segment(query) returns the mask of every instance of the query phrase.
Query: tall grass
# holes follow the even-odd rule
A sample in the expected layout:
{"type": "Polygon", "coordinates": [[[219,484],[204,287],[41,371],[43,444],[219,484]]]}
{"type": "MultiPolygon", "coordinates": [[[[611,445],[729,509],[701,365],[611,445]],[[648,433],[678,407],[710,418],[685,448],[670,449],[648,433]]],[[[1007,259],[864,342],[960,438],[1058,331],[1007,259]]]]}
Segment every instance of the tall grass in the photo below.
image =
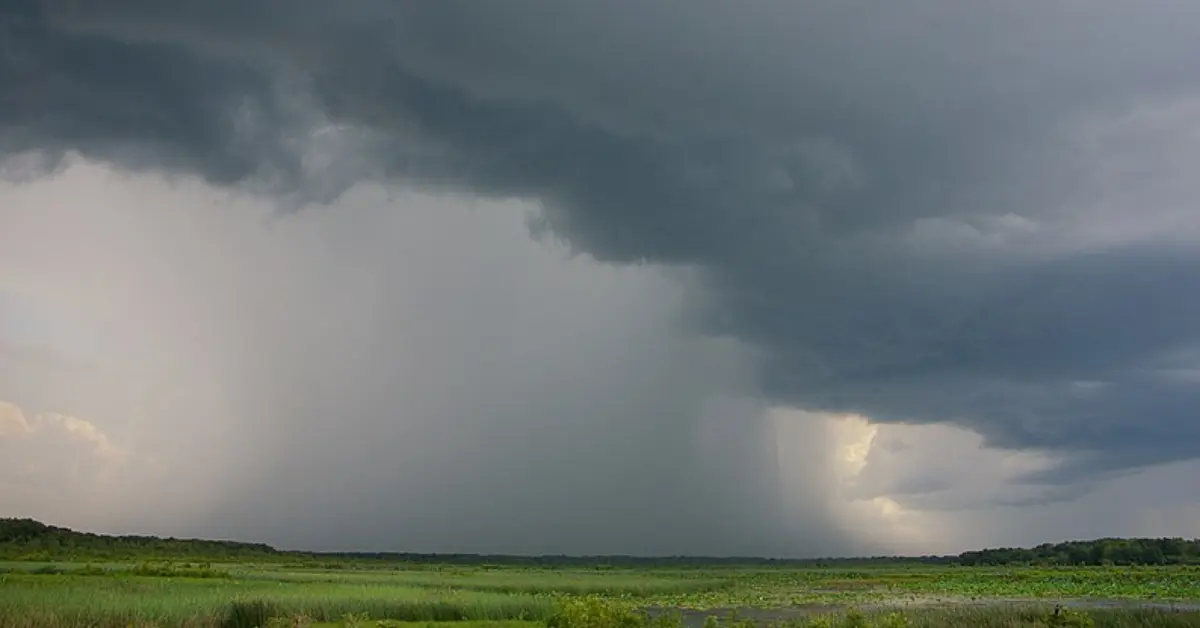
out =
{"type": "Polygon", "coordinates": [[[191,626],[245,625],[229,618],[253,613],[254,608],[268,609],[270,616],[305,616],[318,621],[332,621],[352,613],[364,613],[374,619],[422,621],[545,619],[557,608],[551,597],[464,591],[438,591],[371,584],[317,583],[235,582],[207,579],[163,579],[125,577],[81,578],[66,576],[6,576],[0,587],[0,628],[50,626],[58,628],[125,628],[130,625],[191,626]]]}
{"type": "MultiPolygon", "coordinates": [[[[950,600],[1063,600],[1086,596],[1149,600],[1200,598],[1200,569],[995,569],[763,570],[695,572],[689,575],[657,570],[596,572],[588,570],[499,569],[443,569],[283,571],[279,565],[222,565],[218,570],[203,564],[84,565],[0,564],[0,602],[0,628],[247,628],[287,621],[340,622],[346,617],[369,618],[371,628],[379,620],[408,621],[408,628],[424,628],[424,622],[442,622],[530,620],[564,628],[748,628],[751,622],[712,619],[705,625],[703,611],[688,611],[686,627],[681,616],[661,615],[652,619],[637,609],[653,607],[701,609],[751,607],[742,613],[770,620],[788,619],[775,628],[882,628],[970,626],[1016,628],[1122,628],[1200,626],[1200,606],[1190,606],[1191,612],[1120,608],[1054,615],[1042,607],[984,604],[930,607],[931,602],[950,600]],[[855,606],[877,610],[907,600],[911,605],[902,611],[874,610],[861,615],[847,611],[824,616],[811,613],[855,606]]],[[[506,627],[535,628],[535,623],[506,627]]]]}
{"type": "Polygon", "coordinates": [[[664,595],[678,595],[731,588],[736,583],[728,579],[686,579],[644,574],[601,575],[569,572],[562,573],[526,572],[513,570],[506,572],[468,572],[464,573],[353,571],[313,572],[260,572],[243,576],[248,579],[290,582],[313,582],[375,584],[431,589],[538,595],[538,594],[595,595],[639,598],[664,595]]]}

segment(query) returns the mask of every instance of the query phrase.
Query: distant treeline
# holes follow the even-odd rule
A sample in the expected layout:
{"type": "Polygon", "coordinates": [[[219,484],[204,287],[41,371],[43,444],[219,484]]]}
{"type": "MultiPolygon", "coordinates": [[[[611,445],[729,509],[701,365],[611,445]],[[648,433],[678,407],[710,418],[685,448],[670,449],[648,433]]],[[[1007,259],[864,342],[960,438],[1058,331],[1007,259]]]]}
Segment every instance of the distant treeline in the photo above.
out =
{"type": "Polygon", "coordinates": [[[1200,539],[1164,538],[1133,538],[1129,539],[1105,538],[1088,541],[1074,541],[1059,543],[1046,543],[1033,548],[1006,548],[964,552],[954,559],[956,563],[964,565],[1001,565],[1022,564],[1045,565],[1135,565],[1200,564],[1200,539]]]}
{"type": "Polygon", "coordinates": [[[79,532],[27,519],[0,518],[0,560],[77,560],[170,559],[200,561],[253,560],[272,561],[296,561],[329,564],[360,561],[475,566],[584,567],[672,567],[676,568],[729,566],[854,567],[925,564],[930,565],[1135,565],[1200,564],[1200,539],[1165,538],[1159,539],[1104,539],[1043,544],[1033,548],[1006,548],[971,551],[954,556],[828,558],[818,559],[776,559],[745,557],[689,557],[581,556],[552,555],[534,556],[376,552],[309,552],[281,551],[263,543],[165,538],[150,536],[113,536],[79,532]]]}
{"type": "Polygon", "coordinates": [[[80,558],[95,559],[168,558],[199,560],[226,560],[264,558],[279,555],[278,551],[266,544],[194,539],[161,538],[153,536],[114,536],[79,532],[66,528],[52,526],[30,519],[0,519],[0,559],[48,560],[80,558]]]}

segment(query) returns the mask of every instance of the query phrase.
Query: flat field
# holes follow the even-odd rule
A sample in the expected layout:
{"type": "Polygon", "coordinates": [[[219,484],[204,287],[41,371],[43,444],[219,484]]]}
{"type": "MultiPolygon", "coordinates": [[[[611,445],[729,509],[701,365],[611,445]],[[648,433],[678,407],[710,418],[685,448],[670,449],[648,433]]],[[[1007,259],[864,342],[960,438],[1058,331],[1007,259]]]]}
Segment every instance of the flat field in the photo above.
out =
{"type": "Polygon", "coordinates": [[[1200,567],[1064,567],[1060,568],[908,566],[845,568],[614,568],[543,568],[438,566],[364,561],[319,564],[183,563],[98,564],[18,562],[0,563],[0,628],[67,628],[313,626],[381,626],[436,622],[447,628],[621,628],[731,625],[822,626],[1200,626],[1200,567]]]}

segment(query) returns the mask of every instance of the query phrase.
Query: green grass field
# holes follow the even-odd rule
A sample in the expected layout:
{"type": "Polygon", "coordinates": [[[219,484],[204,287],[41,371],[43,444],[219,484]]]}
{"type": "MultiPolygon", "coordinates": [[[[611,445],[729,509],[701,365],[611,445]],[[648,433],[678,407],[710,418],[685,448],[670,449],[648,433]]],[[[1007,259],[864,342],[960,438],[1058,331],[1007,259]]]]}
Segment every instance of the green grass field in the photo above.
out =
{"type": "Polygon", "coordinates": [[[660,628],[704,625],[706,612],[716,614],[721,625],[852,626],[1200,626],[1200,567],[1106,567],[1012,568],[901,566],[861,568],[695,568],[561,569],[348,563],[320,567],[277,564],[104,564],[0,562],[0,628],[172,626],[218,627],[351,625],[368,626],[455,622],[451,628],[521,628],[533,624],[558,628],[633,628],[651,623],[660,628]],[[1055,617],[1049,611],[1058,602],[1069,610],[1055,617]]]}

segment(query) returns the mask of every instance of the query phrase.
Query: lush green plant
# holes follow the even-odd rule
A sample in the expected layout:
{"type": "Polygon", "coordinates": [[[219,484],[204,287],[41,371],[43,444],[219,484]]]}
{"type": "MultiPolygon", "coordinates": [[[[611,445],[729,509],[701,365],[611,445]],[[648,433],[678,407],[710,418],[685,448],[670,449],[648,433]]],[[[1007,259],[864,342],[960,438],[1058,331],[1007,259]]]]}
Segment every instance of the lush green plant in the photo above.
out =
{"type": "Polygon", "coordinates": [[[369,616],[365,613],[345,613],[342,618],[342,624],[347,628],[360,628],[366,624],[369,620],[369,616]]]}
{"type": "Polygon", "coordinates": [[[862,612],[856,609],[850,609],[841,621],[841,628],[872,628],[871,622],[867,618],[862,612]]]}
{"type": "Polygon", "coordinates": [[[579,598],[569,599],[562,603],[560,610],[547,620],[547,628],[640,628],[646,624],[646,616],[635,612],[626,606],[597,596],[588,596],[579,598]]]}
{"type": "Polygon", "coordinates": [[[280,611],[277,606],[265,600],[249,600],[247,601],[236,601],[231,604],[222,624],[221,628],[263,628],[274,618],[280,615],[280,611]]]}

